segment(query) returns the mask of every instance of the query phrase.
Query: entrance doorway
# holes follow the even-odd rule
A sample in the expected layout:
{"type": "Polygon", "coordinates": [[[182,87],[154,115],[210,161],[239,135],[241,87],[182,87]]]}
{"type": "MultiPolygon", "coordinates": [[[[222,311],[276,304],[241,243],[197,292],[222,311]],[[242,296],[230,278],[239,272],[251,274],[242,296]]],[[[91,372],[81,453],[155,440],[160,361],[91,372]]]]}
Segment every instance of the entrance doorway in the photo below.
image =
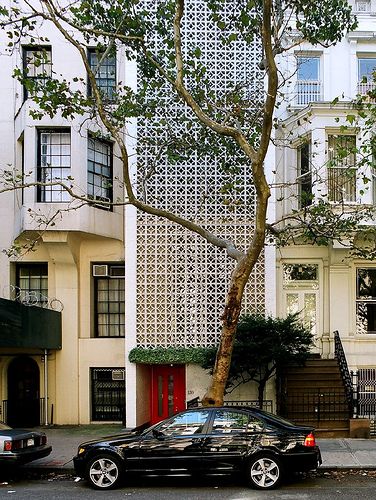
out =
{"type": "Polygon", "coordinates": [[[40,406],[39,397],[40,377],[39,368],[35,360],[26,356],[21,356],[12,360],[8,368],[8,397],[6,419],[8,424],[13,427],[31,427],[40,425],[40,406]]]}
{"type": "Polygon", "coordinates": [[[158,365],[152,366],[151,379],[151,423],[154,424],[176,413],[185,409],[185,365],[158,365]]]}

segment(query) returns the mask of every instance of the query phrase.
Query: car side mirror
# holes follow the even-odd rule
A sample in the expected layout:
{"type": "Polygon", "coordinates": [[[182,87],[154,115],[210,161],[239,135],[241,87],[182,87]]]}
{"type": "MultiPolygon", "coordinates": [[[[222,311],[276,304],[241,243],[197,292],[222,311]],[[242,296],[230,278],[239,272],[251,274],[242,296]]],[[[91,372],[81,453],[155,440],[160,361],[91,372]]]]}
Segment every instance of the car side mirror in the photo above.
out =
{"type": "Polygon", "coordinates": [[[157,429],[152,429],[152,433],[154,437],[158,439],[163,439],[161,438],[165,437],[165,434],[161,431],[160,431],[157,429]]]}

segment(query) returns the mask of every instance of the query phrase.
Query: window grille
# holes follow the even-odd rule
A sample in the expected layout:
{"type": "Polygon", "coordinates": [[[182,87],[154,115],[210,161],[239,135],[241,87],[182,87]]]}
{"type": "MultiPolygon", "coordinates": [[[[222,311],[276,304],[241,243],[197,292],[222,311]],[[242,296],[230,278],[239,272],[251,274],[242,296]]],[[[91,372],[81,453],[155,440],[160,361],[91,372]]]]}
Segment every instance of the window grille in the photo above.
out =
{"type": "Polygon", "coordinates": [[[37,198],[38,202],[64,202],[70,200],[70,196],[60,183],[64,183],[69,184],[69,178],[71,171],[71,138],[69,129],[38,129],[38,160],[37,169],[39,182],[48,184],[44,186],[38,186],[37,191],[37,198]]]}
{"type": "Polygon", "coordinates": [[[125,370],[117,368],[91,368],[91,421],[119,421],[123,422],[125,419],[125,370]]]}

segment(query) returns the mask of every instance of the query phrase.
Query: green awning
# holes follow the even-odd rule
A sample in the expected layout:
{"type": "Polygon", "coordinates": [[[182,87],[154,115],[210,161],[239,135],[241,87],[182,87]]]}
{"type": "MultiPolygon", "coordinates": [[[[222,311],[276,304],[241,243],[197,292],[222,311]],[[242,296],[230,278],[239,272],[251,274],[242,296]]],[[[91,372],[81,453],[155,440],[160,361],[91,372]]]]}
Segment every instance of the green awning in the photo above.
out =
{"type": "Polygon", "coordinates": [[[0,298],[0,348],[29,348],[52,349],[62,349],[62,344],[61,313],[53,310],[35,306],[27,306],[18,302],[0,298]]]}

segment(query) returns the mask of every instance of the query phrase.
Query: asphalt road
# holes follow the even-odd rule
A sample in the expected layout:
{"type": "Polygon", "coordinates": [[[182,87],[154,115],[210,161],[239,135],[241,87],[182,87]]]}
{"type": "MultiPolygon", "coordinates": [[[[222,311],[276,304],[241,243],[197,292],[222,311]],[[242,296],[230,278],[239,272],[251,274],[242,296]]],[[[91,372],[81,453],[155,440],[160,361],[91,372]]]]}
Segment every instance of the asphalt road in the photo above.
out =
{"type": "Polygon", "coordinates": [[[353,473],[312,474],[305,477],[298,477],[274,491],[263,492],[249,489],[242,484],[227,480],[209,480],[194,481],[185,479],[179,480],[146,480],[147,482],[134,481],[120,489],[112,491],[94,491],[83,481],[76,482],[74,477],[59,475],[51,475],[38,479],[18,475],[9,480],[3,479],[0,483],[0,498],[7,498],[35,500],[58,500],[62,499],[71,500],[119,499],[150,500],[209,500],[213,499],[240,500],[306,500],[311,499],[330,500],[334,499],[349,500],[375,500],[376,494],[376,476],[375,472],[358,471],[353,473]]]}

